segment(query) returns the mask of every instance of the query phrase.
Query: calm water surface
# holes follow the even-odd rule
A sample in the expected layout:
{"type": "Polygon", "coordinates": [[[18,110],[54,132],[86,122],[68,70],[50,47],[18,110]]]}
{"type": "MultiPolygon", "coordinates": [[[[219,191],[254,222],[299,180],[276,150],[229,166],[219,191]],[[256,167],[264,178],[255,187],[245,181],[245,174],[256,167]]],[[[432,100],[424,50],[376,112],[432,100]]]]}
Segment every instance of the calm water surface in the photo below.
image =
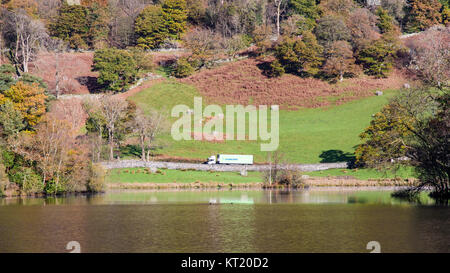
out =
{"type": "Polygon", "coordinates": [[[82,252],[370,252],[365,248],[369,241],[380,241],[382,252],[450,252],[450,210],[449,206],[435,205],[431,200],[423,197],[420,204],[401,201],[390,197],[391,189],[333,189],[327,188],[302,191],[258,191],[254,190],[190,191],[112,191],[105,194],[92,196],[74,196],[62,198],[0,199],[0,252],[68,252],[65,245],[70,241],[79,241],[82,252]]]}

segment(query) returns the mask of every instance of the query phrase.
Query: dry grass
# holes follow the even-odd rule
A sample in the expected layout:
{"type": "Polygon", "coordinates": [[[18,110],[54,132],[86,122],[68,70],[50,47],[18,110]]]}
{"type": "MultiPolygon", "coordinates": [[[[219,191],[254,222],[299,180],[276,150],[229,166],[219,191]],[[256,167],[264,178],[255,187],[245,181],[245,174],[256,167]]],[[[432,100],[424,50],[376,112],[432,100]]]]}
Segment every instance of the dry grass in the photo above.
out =
{"type": "Polygon", "coordinates": [[[333,84],[314,78],[303,78],[290,74],[286,74],[279,78],[269,78],[264,75],[258,65],[262,65],[264,61],[255,59],[248,59],[227,64],[214,69],[201,71],[190,77],[180,80],[181,82],[194,85],[205,98],[212,102],[223,104],[234,104],[279,105],[285,109],[295,109],[299,107],[307,107],[311,108],[327,106],[333,104],[339,104],[359,98],[373,95],[375,90],[398,89],[408,80],[399,71],[394,71],[390,77],[385,79],[376,79],[366,76],[350,79],[345,79],[342,83],[333,84]]]}
{"type": "MultiPolygon", "coordinates": [[[[98,73],[90,71],[93,63],[93,52],[87,52],[85,53],[66,53],[60,54],[58,61],[58,65],[61,75],[61,82],[60,84],[63,94],[86,94],[92,92],[96,87],[96,80],[98,76],[98,73]]],[[[34,62],[30,64],[30,72],[40,77],[45,81],[51,91],[55,88],[55,78],[57,59],[55,54],[51,53],[41,53],[34,62]]]]}

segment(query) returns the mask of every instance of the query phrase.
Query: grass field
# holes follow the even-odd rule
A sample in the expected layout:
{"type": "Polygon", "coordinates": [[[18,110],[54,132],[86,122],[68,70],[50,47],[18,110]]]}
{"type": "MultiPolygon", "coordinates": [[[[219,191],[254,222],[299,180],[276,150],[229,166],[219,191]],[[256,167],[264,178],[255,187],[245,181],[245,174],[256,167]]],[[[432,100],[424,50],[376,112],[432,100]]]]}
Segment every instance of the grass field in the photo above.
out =
{"type": "Polygon", "coordinates": [[[262,182],[262,177],[260,173],[254,172],[249,172],[247,177],[242,176],[238,173],[226,172],[214,172],[183,170],[161,170],[157,173],[152,174],[147,173],[144,168],[131,168],[127,169],[116,169],[108,171],[107,180],[108,183],[182,183],[205,182],[237,183],[262,182]]]}
{"type": "MultiPolygon", "coordinates": [[[[250,183],[263,182],[262,174],[258,172],[249,172],[247,177],[243,177],[239,173],[229,172],[213,172],[186,170],[159,170],[159,173],[151,174],[147,173],[144,168],[129,168],[125,169],[117,169],[109,170],[107,176],[107,183],[186,183],[201,182],[240,183],[250,183]]],[[[329,177],[350,176],[360,180],[377,179],[400,177],[401,178],[412,178],[413,174],[411,169],[402,169],[397,173],[384,173],[369,169],[350,170],[342,169],[334,169],[325,171],[309,172],[304,172],[304,174],[314,177],[329,177]]]]}
{"type": "MultiPolygon", "coordinates": [[[[355,146],[360,143],[358,135],[369,125],[372,115],[379,111],[395,93],[395,91],[385,91],[383,96],[373,96],[349,102],[341,105],[322,108],[311,108],[292,111],[280,110],[280,144],[279,149],[288,161],[294,163],[312,163],[345,161],[352,158],[355,146]]],[[[267,152],[260,152],[260,141],[229,141],[218,142],[196,141],[174,141],[168,133],[160,138],[166,144],[163,148],[156,151],[157,154],[174,157],[205,159],[210,155],[222,153],[243,154],[253,154],[256,162],[267,162],[267,152]]],[[[172,80],[167,80],[141,92],[129,98],[146,112],[151,108],[160,109],[165,109],[168,113],[174,105],[183,104],[192,107],[194,96],[199,96],[198,92],[193,86],[176,82],[172,80]]],[[[204,97],[203,107],[210,102],[204,97]]]]}

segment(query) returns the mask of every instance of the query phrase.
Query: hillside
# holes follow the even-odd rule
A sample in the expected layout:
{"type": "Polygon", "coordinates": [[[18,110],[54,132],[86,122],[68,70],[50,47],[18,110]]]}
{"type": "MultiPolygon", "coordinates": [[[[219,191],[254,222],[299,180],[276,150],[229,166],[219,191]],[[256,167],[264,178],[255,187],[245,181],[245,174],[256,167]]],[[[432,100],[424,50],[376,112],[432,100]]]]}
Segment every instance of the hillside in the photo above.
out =
{"type": "MultiPolygon", "coordinates": [[[[396,92],[387,90],[383,96],[372,96],[337,105],[312,109],[284,110],[280,111],[280,145],[279,150],[284,153],[289,161],[297,163],[312,163],[345,161],[352,158],[355,145],[359,143],[358,135],[368,126],[372,115],[379,111],[396,92]]],[[[178,160],[201,161],[212,154],[227,153],[254,154],[256,162],[266,162],[268,154],[260,151],[260,143],[256,141],[224,141],[220,142],[196,141],[174,141],[168,133],[161,138],[162,148],[154,152],[160,159],[169,160],[178,160]]],[[[147,111],[151,108],[170,110],[174,105],[181,104],[192,106],[194,97],[199,95],[200,91],[191,85],[170,80],[158,83],[128,98],[137,104],[137,106],[147,111]]],[[[128,148],[123,150],[125,156],[140,156],[128,148]]]]}
{"type": "Polygon", "coordinates": [[[265,66],[265,61],[253,59],[254,58],[225,64],[217,68],[209,70],[203,70],[185,79],[180,80],[180,82],[195,86],[203,97],[212,102],[222,104],[233,104],[280,105],[282,109],[296,109],[300,107],[321,107],[333,104],[341,104],[345,102],[373,95],[376,90],[396,89],[401,88],[404,83],[408,82],[407,78],[399,71],[394,71],[388,78],[380,79],[362,75],[357,78],[346,79],[342,82],[334,84],[313,78],[303,78],[290,74],[286,74],[278,78],[267,78],[260,67],[265,66]]]}
{"type": "MultiPolygon", "coordinates": [[[[351,158],[355,147],[359,142],[358,134],[369,124],[372,115],[380,109],[394,93],[389,91],[398,89],[407,81],[406,77],[397,71],[393,72],[389,78],[377,79],[367,76],[351,79],[345,79],[342,83],[333,84],[313,78],[304,78],[287,74],[279,78],[267,78],[261,68],[263,61],[252,58],[223,64],[210,70],[202,70],[185,79],[158,79],[145,82],[140,86],[118,96],[134,101],[138,107],[147,110],[151,108],[170,110],[174,105],[185,104],[192,106],[194,96],[203,96],[204,103],[229,104],[280,104],[283,111],[280,116],[280,151],[286,154],[288,160],[298,163],[309,163],[343,161],[351,158]],[[373,94],[377,90],[387,91],[385,96],[378,97],[373,94]]],[[[201,161],[212,154],[223,153],[233,153],[254,154],[256,162],[265,162],[267,155],[259,151],[260,143],[253,141],[240,142],[232,141],[217,142],[197,141],[173,141],[169,134],[161,138],[162,148],[155,151],[158,158],[166,160],[201,161]]],[[[64,78],[69,82],[76,83],[72,94],[87,94],[96,90],[78,80],[86,76],[94,82],[96,74],[90,71],[92,63],[92,53],[66,53],[62,59],[65,69],[64,78]]],[[[75,98],[58,101],[53,104],[52,111],[63,117],[73,121],[75,128],[82,128],[86,116],[81,107],[80,99],[75,98]]],[[[37,61],[42,75],[51,88],[54,77],[55,68],[54,56],[42,55],[37,61]],[[48,69],[41,69],[45,63],[48,69]]],[[[159,65],[176,58],[177,54],[167,53],[157,53],[154,57],[155,64],[159,65]]],[[[128,147],[122,149],[122,157],[140,156],[128,147]]],[[[134,141],[126,141],[130,144],[134,141]]]]}

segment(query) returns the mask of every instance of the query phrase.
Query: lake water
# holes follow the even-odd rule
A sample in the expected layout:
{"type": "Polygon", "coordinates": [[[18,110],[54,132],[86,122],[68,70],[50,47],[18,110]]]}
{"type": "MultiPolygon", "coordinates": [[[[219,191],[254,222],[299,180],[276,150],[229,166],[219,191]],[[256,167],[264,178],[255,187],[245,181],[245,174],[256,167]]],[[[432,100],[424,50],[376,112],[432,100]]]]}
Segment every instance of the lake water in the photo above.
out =
{"type": "Polygon", "coordinates": [[[301,191],[226,190],[216,191],[114,191],[99,195],[56,198],[0,199],[0,252],[66,252],[67,242],[76,241],[80,243],[82,252],[370,252],[365,248],[369,241],[379,241],[382,252],[450,252],[450,210],[448,206],[436,205],[425,196],[420,204],[390,198],[391,189],[351,189],[325,188],[301,191]]]}

